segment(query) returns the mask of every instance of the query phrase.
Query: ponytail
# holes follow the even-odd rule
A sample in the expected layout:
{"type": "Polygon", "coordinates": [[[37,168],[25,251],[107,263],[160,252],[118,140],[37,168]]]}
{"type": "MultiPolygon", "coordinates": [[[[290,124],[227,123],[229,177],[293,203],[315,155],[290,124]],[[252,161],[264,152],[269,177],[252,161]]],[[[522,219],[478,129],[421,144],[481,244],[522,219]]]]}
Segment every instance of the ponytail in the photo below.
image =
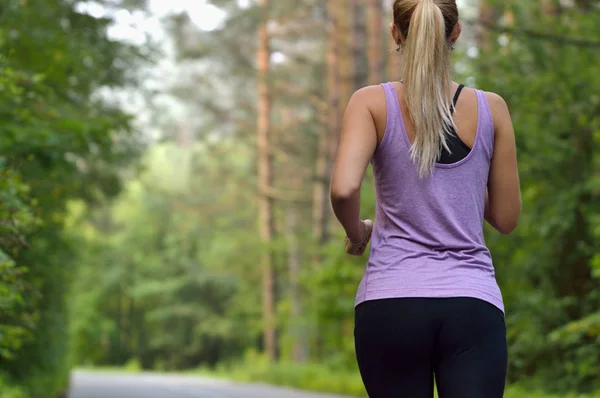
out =
{"type": "Polygon", "coordinates": [[[402,72],[405,87],[406,99],[410,117],[414,127],[414,142],[410,150],[411,159],[417,164],[419,176],[423,178],[431,175],[438,160],[442,146],[449,150],[446,140],[447,133],[447,126],[455,127],[452,115],[450,92],[451,86],[451,46],[446,34],[446,23],[440,7],[431,0],[419,0],[411,18],[407,36],[402,46],[403,55],[402,72]]]}

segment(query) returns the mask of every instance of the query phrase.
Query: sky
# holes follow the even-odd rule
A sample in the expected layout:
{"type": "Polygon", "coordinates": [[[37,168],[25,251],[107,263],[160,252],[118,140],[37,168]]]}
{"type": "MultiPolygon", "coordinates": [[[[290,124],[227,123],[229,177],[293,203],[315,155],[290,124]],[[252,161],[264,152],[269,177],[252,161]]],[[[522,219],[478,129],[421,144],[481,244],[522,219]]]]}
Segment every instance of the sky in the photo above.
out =
{"type": "MultiPolygon", "coordinates": [[[[113,39],[127,41],[141,45],[147,42],[148,36],[154,43],[159,43],[165,52],[165,57],[161,59],[151,67],[152,75],[145,79],[145,86],[160,90],[170,85],[169,76],[175,76],[176,65],[173,58],[174,53],[172,44],[165,33],[161,20],[169,14],[187,12],[190,18],[200,29],[208,31],[218,28],[224,20],[226,15],[223,11],[209,4],[207,0],[148,0],[149,13],[138,11],[132,12],[121,10],[112,15],[115,22],[110,28],[108,33],[113,39]]],[[[136,114],[143,124],[151,124],[149,112],[143,99],[139,94],[127,92],[128,98],[123,100],[128,110],[136,114]]],[[[110,12],[92,0],[78,3],[79,12],[84,12],[96,17],[106,16],[110,12]]],[[[182,108],[176,103],[169,101],[168,109],[175,114],[181,115],[182,108]]],[[[467,6],[473,0],[456,0],[464,12],[467,6]]],[[[253,0],[237,0],[239,7],[248,7],[253,0]]],[[[272,60],[277,63],[277,58],[272,60]]]]}
{"type": "Polygon", "coordinates": [[[200,29],[207,30],[212,30],[218,27],[223,20],[225,15],[223,11],[211,5],[207,4],[205,0],[149,0],[150,17],[141,13],[130,13],[126,11],[120,11],[115,15],[116,23],[111,29],[109,34],[115,38],[132,40],[136,42],[143,42],[146,33],[155,39],[164,39],[164,32],[160,23],[160,19],[172,13],[187,12],[191,19],[200,29]]]}
{"type": "MultiPolygon", "coordinates": [[[[167,15],[184,11],[188,13],[191,19],[200,29],[209,31],[219,27],[226,15],[221,9],[209,4],[207,0],[149,0],[149,15],[141,12],[131,13],[125,10],[118,11],[114,16],[116,22],[109,31],[109,35],[116,39],[132,41],[139,44],[144,43],[147,35],[158,41],[165,40],[165,35],[160,20],[167,15]]],[[[104,16],[107,11],[101,6],[93,1],[85,1],[78,4],[80,10],[98,17],[104,16]]],[[[240,7],[248,7],[252,0],[237,0],[240,7]]],[[[471,2],[467,0],[457,0],[458,5],[464,10],[466,4],[471,2]]]]}
{"type": "MultiPolygon", "coordinates": [[[[138,41],[144,39],[144,32],[147,32],[154,37],[162,38],[163,33],[159,21],[160,18],[170,13],[177,12],[186,11],[194,23],[202,30],[212,30],[218,27],[220,23],[224,20],[225,13],[216,7],[211,5],[205,0],[149,0],[150,9],[152,16],[149,18],[143,18],[140,14],[132,16],[129,12],[123,11],[117,14],[117,25],[112,29],[111,33],[115,36],[120,38],[127,37],[138,41]],[[137,27],[128,28],[132,25],[137,27]]],[[[238,4],[242,7],[248,7],[252,0],[238,0],[238,4]]],[[[468,0],[457,0],[459,7],[463,6],[468,0]]],[[[96,12],[102,13],[101,7],[98,6],[96,12]]],[[[87,2],[93,7],[93,2],[87,2]]]]}
{"type": "MultiPolygon", "coordinates": [[[[111,16],[115,22],[108,30],[108,36],[114,39],[142,45],[148,42],[148,38],[162,48],[164,56],[159,59],[144,72],[145,77],[142,84],[144,88],[162,92],[169,89],[178,80],[177,65],[174,59],[174,47],[165,32],[162,21],[168,15],[186,11],[190,18],[200,29],[208,31],[218,28],[224,20],[226,15],[222,10],[209,4],[207,0],[148,0],[149,12],[120,10],[115,13],[108,10],[92,0],[78,2],[79,11],[96,17],[111,16]]],[[[146,97],[140,92],[127,89],[123,91],[105,90],[99,94],[119,101],[125,110],[136,115],[136,120],[150,137],[157,138],[160,128],[153,123],[153,111],[149,108],[146,97]]],[[[185,120],[186,109],[184,105],[167,94],[155,96],[154,102],[159,103],[168,113],[172,119],[185,120]]],[[[249,6],[253,0],[237,0],[238,5],[244,8],[249,6]]]]}
{"type": "MultiPolygon", "coordinates": [[[[116,39],[132,41],[139,44],[143,44],[147,35],[161,41],[165,36],[160,20],[167,15],[184,11],[188,13],[192,21],[202,30],[214,30],[224,21],[225,13],[217,7],[211,5],[205,0],[149,0],[149,15],[142,12],[131,12],[124,10],[120,10],[114,15],[115,23],[109,30],[109,35],[116,39]]],[[[85,1],[78,3],[79,11],[98,17],[104,16],[109,12],[95,1],[85,1]]],[[[241,7],[248,6],[250,0],[237,0],[241,7]]]]}

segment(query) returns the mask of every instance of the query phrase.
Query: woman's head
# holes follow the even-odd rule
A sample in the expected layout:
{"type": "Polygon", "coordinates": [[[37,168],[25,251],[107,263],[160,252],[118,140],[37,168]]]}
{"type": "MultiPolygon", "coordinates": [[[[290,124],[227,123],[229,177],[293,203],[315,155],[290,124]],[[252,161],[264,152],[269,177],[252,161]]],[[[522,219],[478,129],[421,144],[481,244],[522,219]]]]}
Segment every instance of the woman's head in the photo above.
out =
{"type": "Polygon", "coordinates": [[[408,37],[412,17],[418,5],[425,7],[425,11],[435,11],[439,10],[444,20],[445,34],[445,39],[452,43],[455,42],[460,34],[459,15],[457,5],[455,0],[395,0],[393,4],[393,13],[394,21],[392,25],[392,34],[397,44],[401,44],[404,39],[408,37]],[[437,6],[435,9],[430,8],[437,6]],[[455,31],[457,27],[459,30],[455,31]]]}
{"type": "Polygon", "coordinates": [[[394,21],[392,25],[392,35],[402,53],[401,77],[404,81],[407,105],[414,128],[414,142],[411,149],[411,158],[417,163],[420,176],[424,177],[432,173],[443,145],[447,148],[446,140],[447,126],[455,127],[452,117],[451,104],[451,51],[461,32],[458,10],[455,0],[395,0],[393,6],[394,21]]]}

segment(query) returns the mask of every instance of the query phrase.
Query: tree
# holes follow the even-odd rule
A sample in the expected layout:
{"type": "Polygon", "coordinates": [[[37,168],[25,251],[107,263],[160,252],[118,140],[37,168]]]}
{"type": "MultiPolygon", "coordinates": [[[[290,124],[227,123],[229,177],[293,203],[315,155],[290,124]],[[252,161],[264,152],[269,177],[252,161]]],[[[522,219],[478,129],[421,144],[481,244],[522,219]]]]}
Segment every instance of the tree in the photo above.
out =
{"type": "Polygon", "coordinates": [[[0,61],[0,71],[3,87],[0,129],[0,155],[7,178],[0,190],[5,200],[0,207],[12,215],[5,221],[18,224],[17,229],[0,231],[6,244],[3,249],[11,258],[4,258],[1,278],[15,287],[8,299],[9,306],[0,323],[12,336],[0,360],[3,374],[25,390],[32,398],[53,396],[66,387],[70,369],[69,324],[67,296],[70,288],[71,277],[77,265],[74,260],[77,238],[65,233],[64,222],[70,200],[81,199],[92,205],[117,195],[124,169],[134,160],[141,147],[137,133],[131,126],[131,118],[117,106],[94,96],[101,87],[124,87],[131,82],[129,73],[143,60],[138,48],[108,39],[105,32],[112,19],[94,17],[78,12],[72,2],[8,1],[0,5],[0,47],[5,55],[0,61]]]}
{"type": "MultiPolygon", "coordinates": [[[[517,135],[522,183],[524,187],[524,215],[517,234],[507,242],[501,243],[492,237],[488,239],[497,264],[511,264],[506,268],[498,267],[498,277],[505,292],[507,307],[512,314],[508,317],[509,339],[511,356],[510,377],[514,381],[529,377],[529,382],[556,391],[578,390],[587,391],[598,387],[597,370],[599,365],[593,335],[598,323],[596,290],[598,286],[594,253],[598,250],[594,231],[588,222],[596,217],[595,199],[597,195],[595,154],[599,141],[589,132],[598,128],[597,103],[583,100],[590,97],[589,87],[596,84],[597,78],[587,66],[599,59],[593,50],[568,39],[575,37],[593,37],[598,35],[597,26],[590,21],[598,15],[576,5],[561,8],[560,14],[546,2],[522,3],[512,2],[504,5],[514,17],[514,26],[530,26],[527,30],[504,30],[502,34],[511,33],[510,40],[498,41],[499,31],[496,19],[485,22],[490,30],[482,54],[488,73],[481,78],[481,85],[504,96],[512,109],[517,135]],[[523,76],[532,76],[523,90],[517,87],[523,76]],[[510,46],[510,51],[503,51],[501,57],[493,56],[501,45],[510,46]],[[547,311],[539,312],[539,303],[546,303],[547,311]],[[548,27],[561,34],[553,36],[548,27]]],[[[502,10],[500,4],[490,3],[490,7],[502,10]]]]}
{"type": "Polygon", "coordinates": [[[380,84],[383,80],[383,67],[382,38],[383,16],[382,4],[381,0],[369,0],[368,4],[369,8],[368,41],[369,79],[369,84],[380,84]]]}
{"type": "Polygon", "coordinates": [[[273,199],[268,195],[269,188],[273,186],[272,169],[272,156],[269,146],[271,123],[271,97],[268,80],[270,59],[271,55],[269,43],[268,22],[269,5],[268,0],[262,0],[259,4],[261,8],[261,22],[258,29],[258,48],[257,53],[258,63],[258,90],[259,94],[257,134],[258,154],[259,186],[259,213],[260,235],[265,246],[261,261],[263,284],[264,345],[267,356],[271,359],[277,358],[277,341],[275,319],[275,304],[276,300],[275,287],[275,276],[272,253],[269,247],[274,234],[273,205],[273,199]]]}
{"type": "Polygon", "coordinates": [[[368,80],[365,56],[366,50],[366,41],[365,10],[364,3],[360,0],[352,0],[352,36],[351,43],[353,58],[353,85],[355,89],[357,89],[364,86],[368,80]]]}

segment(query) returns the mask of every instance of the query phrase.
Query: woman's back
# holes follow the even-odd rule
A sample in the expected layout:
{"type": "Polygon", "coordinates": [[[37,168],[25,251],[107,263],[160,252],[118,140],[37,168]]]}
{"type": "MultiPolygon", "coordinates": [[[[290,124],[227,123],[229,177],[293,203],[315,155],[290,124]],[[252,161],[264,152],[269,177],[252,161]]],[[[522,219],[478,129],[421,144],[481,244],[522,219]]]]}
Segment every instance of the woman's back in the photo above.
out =
{"type": "Polygon", "coordinates": [[[451,79],[451,53],[462,31],[456,0],[394,0],[391,33],[402,59],[399,75],[401,82],[369,87],[356,91],[346,109],[331,188],[332,207],[346,234],[346,252],[362,256],[371,237],[369,260],[356,297],[355,324],[355,344],[358,366],[370,398],[406,397],[433,398],[434,373],[440,398],[501,398],[504,390],[507,358],[506,331],[501,293],[496,281],[491,257],[483,237],[484,219],[505,235],[516,229],[521,207],[514,132],[506,103],[497,95],[467,88],[454,108],[452,98],[458,87],[451,79]],[[373,165],[377,203],[375,223],[360,220],[360,189],[369,162],[373,165]]]}
{"type": "Polygon", "coordinates": [[[475,90],[465,89],[456,107],[455,123],[459,138],[470,150],[465,157],[449,164],[436,163],[434,172],[427,178],[420,178],[418,171],[410,157],[412,127],[403,103],[401,83],[386,83],[381,86],[369,88],[373,101],[370,109],[377,127],[378,146],[372,159],[377,199],[377,210],[368,265],[356,298],[356,305],[368,299],[407,297],[451,297],[458,295],[483,299],[503,310],[501,295],[495,280],[491,257],[483,238],[483,224],[487,184],[494,147],[494,123],[485,93],[475,90]]]}

